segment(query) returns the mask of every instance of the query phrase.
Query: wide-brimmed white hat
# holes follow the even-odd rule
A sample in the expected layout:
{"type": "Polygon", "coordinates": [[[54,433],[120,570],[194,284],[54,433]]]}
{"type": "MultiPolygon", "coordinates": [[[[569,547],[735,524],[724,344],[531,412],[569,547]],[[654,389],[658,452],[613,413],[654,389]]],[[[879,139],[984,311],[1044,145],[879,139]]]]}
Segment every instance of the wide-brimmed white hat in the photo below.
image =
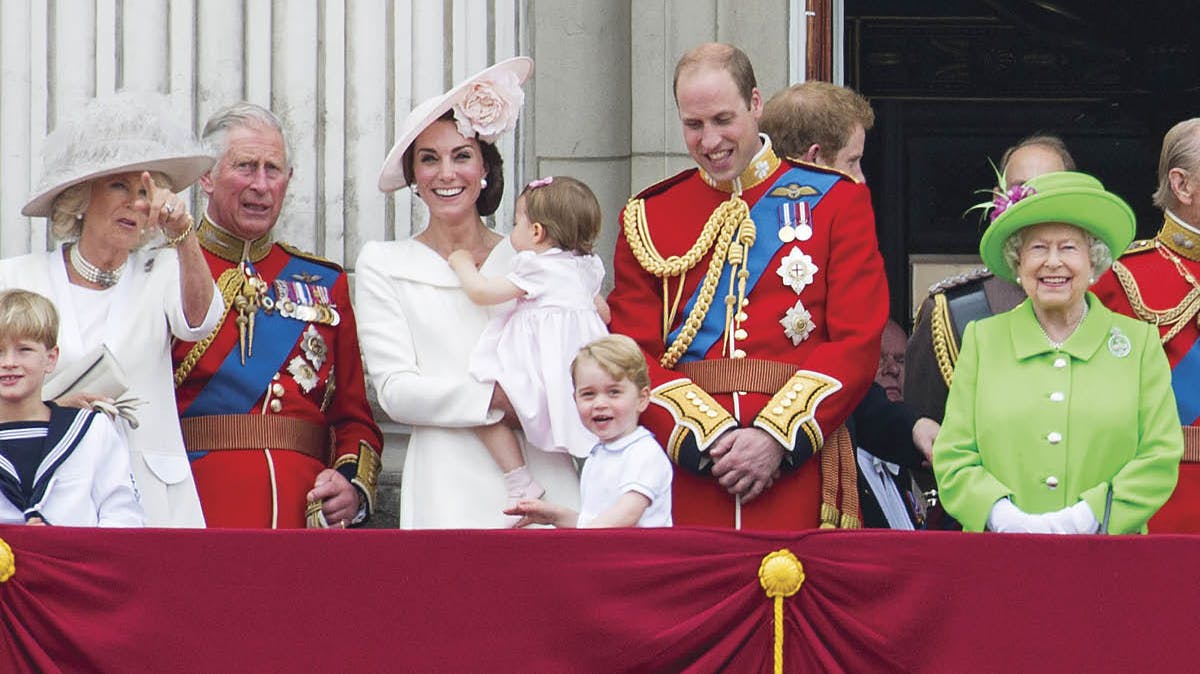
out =
{"type": "Polygon", "coordinates": [[[194,134],[172,117],[168,98],[161,94],[146,92],[122,92],[90,100],[56,126],[43,142],[43,173],[29,201],[20,212],[27,216],[51,216],[54,199],[69,187],[108,175],[138,171],[161,172],[166,176],[173,191],[178,192],[188,187],[212,167],[215,158],[195,139],[194,134]]]}
{"type": "Polygon", "coordinates": [[[513,129],[525,97],[521,86],[533,71],[534,62],[529,57],[517,56],[495,64],[460,83],[444,94],[425,100],[413,109],[405,119],[397,140],[386,158],[378,180],[378,188],[385,193],[407,186],[403,168],[403,155],[419,134],[448,110],[453,108],[459,131],[466,137],[477,137],[481,140],[492,142],[503,133],[513,129]]]}

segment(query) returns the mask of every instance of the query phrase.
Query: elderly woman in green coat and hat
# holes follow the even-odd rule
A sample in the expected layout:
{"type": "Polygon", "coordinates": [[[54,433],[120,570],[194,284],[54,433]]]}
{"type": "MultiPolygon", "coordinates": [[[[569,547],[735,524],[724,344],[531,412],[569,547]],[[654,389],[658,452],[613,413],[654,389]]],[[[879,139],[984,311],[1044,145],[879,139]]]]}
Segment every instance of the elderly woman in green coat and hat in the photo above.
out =
{"type": "Polygon", "coordinates": [[[983,260],[996,274],[1019,283],[1029,298],[1011,311],[967,325],[946,408],[946,418],[933,449],[933,465],[944,506],[967,530],[1038,533],[1145,533],[1147,522],[1174,490],[1183,443],[1170,382],[1171,372],[1154,327],[1111,312],[1086,288],[1112,263],[1112,251],[1123,251],[1133,238],[1136,220],[1128,205],[1091,176],[1074,171],[1045,174],[996,197],[992,222],[979,244],[983,260]]]}

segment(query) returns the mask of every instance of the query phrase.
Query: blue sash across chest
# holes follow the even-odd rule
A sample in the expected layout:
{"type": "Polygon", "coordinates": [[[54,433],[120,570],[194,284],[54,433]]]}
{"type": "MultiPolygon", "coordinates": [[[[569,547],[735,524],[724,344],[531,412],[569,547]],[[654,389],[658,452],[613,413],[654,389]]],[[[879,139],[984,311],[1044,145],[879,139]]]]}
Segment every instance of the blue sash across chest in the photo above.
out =
{"type": "MultiPolygon", "coordinates": [[[[181,415],[183,418],[216,414],[247,413],[261,397],[274,376],[281,368],[308,324],[304,321],[282,316],[279,311],[268,313],[261,311],[255,317],[253,350],[242,365],[239,347],[235,345],[197,397],[181,415]]],[[[292,257],[276,278],[303,277],[310,283],[330,289],[341,275],[339,271],[299,257],[292,257]]],[[[267,296],[276,301],[274,283],[268,283],[267,296]]]]}
{"type": "MultiPolygon", "coordinates": [[[[840,178],[837,174],[819,172],[793,167],[781,175],[750,208],[750,216],[756,227],[755,241],[746,257],[746,268],[749,274],[746,283],[746,294],[750,295],[752,290],[765,274],[772,273],[768,266],[783,246],[798,246],[803,250],[805,242],[784,243],[778,238],[780,206],[788,203],[807,202],[810,213],[815,213],[818,204],[840,178]],[[812,187],[815,193],[789,197],[783,188],[789,185],[802,185],[812,187]]],[[[723,304],[714,300],[693,341],[678,362],[703,360],[712,347],[720,340],[725,330],[725,314],[723,304]]],[[[722,296],[730,286],[731,269],[727,263],[723,268],[718,285],[718,295],[722,296]]],[[[689,315],[699,297],[699,284],[681,311],[683,316],[689,315]]],[[[670,344],[677,338],[682,327],[682,322],[667,337],[666,343],[670,344]]]]}

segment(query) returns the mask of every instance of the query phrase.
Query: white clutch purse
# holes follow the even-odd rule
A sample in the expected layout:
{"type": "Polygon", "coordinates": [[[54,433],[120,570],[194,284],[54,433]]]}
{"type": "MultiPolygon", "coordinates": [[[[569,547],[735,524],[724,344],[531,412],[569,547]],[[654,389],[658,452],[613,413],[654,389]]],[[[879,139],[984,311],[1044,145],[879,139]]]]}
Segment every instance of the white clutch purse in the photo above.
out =
{"type": "Polygon", "coordinates": [[[129,389],[128,380],[120,364],[106,346],[102,344],[71,364],[53,373],[44,384],[42,394],[44,400],[54,400],[68,393],[86,392],[107,397],[116,400],[129,389]]]}

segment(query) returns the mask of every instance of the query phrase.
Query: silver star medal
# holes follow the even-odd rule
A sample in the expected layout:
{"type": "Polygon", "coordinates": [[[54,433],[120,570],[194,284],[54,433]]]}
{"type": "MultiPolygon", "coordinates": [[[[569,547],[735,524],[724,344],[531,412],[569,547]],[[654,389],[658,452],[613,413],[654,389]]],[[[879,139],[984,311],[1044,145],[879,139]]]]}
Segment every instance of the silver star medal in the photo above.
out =
{"type": "Polygon", "coordinates": [[[310,393],[319,380],[316,372],[308,362],[301,356],[295,356],[289,363],[287,369],[304,393],[310,393]]]}
{"type": "Polygon", "coordinates": [[[327,344],[321,334],[316,330],[315,326],[310,323],[303,335],[301,344],[302,350],[312,364],[315,370],[320,370],[327,357],[328,351],[327,344]]]}
{"type": "Polygon", "coordinates": [[[1122,333],[1119,328],[1113,327],[1107,343],[1108,350],[1117,358],[1124,358],[1130,354],[1132,347],[1131,343],[1128,337],[1122,333]]]}

